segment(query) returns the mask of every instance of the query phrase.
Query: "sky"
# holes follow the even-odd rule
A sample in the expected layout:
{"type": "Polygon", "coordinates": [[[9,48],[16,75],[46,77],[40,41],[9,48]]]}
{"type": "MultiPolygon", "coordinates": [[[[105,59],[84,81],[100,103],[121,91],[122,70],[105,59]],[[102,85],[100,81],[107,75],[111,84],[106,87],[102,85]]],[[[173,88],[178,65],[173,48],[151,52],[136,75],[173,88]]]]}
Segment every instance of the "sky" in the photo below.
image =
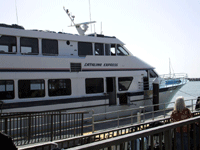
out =
{"type": "Polygon", "coordinates": [[[126,48],[135,56],[143,60],[153,66],[158,74],[169,74],[169,58],[175,74],[176,73],[187,73],[189,77],[200,77],[200,0],[0,0],[0,23],[13,24],[17,24],[21,25],[26,29],[30,29],[49,30],[58,32],[61,31],[69,33],[77,34],[76,28],[71,27],[67,27],[71,25],[71,21],[63,10],[64,5],[75,17],[75,23],[78,23],[90,21],[90,9],[91,11],[91,20],[96,22],[96,24],[91,26],[85,34],[90,34],[92,32],[101,33],[101,22],[102,24],[102,30],[104,35],[115,36],[126,44],[126,48]]]}

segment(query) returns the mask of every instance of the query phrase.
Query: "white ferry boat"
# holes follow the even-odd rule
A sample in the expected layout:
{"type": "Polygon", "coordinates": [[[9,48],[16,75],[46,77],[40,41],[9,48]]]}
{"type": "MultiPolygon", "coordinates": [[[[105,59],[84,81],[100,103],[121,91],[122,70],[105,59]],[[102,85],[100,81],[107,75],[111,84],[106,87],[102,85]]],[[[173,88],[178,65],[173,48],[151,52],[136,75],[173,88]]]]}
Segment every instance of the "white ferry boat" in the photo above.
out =
{"type": "Polygon", "coordinates": [[[171,84],[165,84],[165,80],[158,75],[150,65],[131,54],[131,52],[124,47],[124,43],[115,37],[94,34],[88,35],[84,34],[87,29],[87,23],[74,24],[80,35],[68,34],[68,33],[34,30],[26,30],[22,27],[17,25],[10,25],[0,24],[0,92],[1,112],[20,112],[56,110],[80,111],[93,109],[97,113],[101,113],[116,110],[122,110],[130,108],[138,108],[138,107],[152,104],[152,100],[148,99],[151,94],[145,94],[150,93],[145,91],[152,91],[152,83],[157,77],[160,82],[160,99],[159,103],[164,103],[169,102],[174,95],[186,82],[183,80],[185,76],[179,78],[182,82],[171,84]]]}

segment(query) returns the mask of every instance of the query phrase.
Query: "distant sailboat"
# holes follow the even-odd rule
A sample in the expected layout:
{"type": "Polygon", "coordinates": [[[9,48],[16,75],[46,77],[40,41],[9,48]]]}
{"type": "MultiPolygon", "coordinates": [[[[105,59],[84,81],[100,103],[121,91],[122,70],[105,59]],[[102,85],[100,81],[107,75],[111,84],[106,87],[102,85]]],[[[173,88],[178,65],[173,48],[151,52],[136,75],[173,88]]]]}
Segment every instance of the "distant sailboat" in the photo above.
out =
{"type": "Polygon", "coordinates": [[[167,85],[180,84],[181,82],[181,80],[176,78],[174,72],[174,71],[171,64],[170,57],[169,60],[169,79],[165,81],[166,86],[167,85]]]}

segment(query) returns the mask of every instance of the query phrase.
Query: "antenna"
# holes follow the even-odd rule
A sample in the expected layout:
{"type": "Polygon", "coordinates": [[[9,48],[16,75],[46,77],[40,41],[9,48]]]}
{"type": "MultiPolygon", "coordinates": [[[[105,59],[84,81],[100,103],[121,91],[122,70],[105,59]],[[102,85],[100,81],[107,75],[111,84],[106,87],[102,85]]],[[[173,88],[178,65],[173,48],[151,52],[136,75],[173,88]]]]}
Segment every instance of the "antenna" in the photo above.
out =
{"type": "Polygon", "coordinates": [[[100,34],[103,34],[102,27],[102,21],[101,23],[101,27],[100,32],[101,30],[100,34]]]}
{"type": "Polygon", "coordinates": [[[18,18],[17,7],[16,0],[15,1],[16,13],[17,25],[18,23],[18,18]]]}
{"type": "Polygon", "coordinates": [[[79,35],[85,35],[85,31],[86,32],[88,28],[88,24],[95,23],[97,22],[95,21],[85,22],[83,23],[75,24],[74,21],[75,16],[74,16],[70,14],[68,9],[65,9],[65,7],[63,7],[64,10],[70,19],[71,21],[71,26],[68,27],[76,27],[77,31],[78,31],[79,35]]]}
{"type": "MultiPolygon", "coordinates": [[[[90,21],[91,23],[91,11],[90,0],[89,1],[89,9],[90,21]]],[[[92,25],[90,25],[91,29],[91,33],[92,31],[92,25]]]]}

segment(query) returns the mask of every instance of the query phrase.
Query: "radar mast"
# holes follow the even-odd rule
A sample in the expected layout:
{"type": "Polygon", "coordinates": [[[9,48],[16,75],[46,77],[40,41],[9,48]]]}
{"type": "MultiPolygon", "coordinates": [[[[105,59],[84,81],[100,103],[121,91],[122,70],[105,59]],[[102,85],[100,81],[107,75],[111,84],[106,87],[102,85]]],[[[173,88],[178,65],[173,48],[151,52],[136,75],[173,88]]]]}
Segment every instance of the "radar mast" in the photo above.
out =
{"type": "Polygon", "coordinates": [[[95,23],[97,22],[95,21],[86,22],[75,24],[74,19],[76,17],[70,14],[68,9],[65,9],[65,7],[63,7],[64,10],[70,19],[72,24],[68,27],[76,27],[77,30],[80,36],[81,34],[82,36],[86,34],[85,33],[87,30],[89,26],[88,25],[88,24],[95,23]]]}

